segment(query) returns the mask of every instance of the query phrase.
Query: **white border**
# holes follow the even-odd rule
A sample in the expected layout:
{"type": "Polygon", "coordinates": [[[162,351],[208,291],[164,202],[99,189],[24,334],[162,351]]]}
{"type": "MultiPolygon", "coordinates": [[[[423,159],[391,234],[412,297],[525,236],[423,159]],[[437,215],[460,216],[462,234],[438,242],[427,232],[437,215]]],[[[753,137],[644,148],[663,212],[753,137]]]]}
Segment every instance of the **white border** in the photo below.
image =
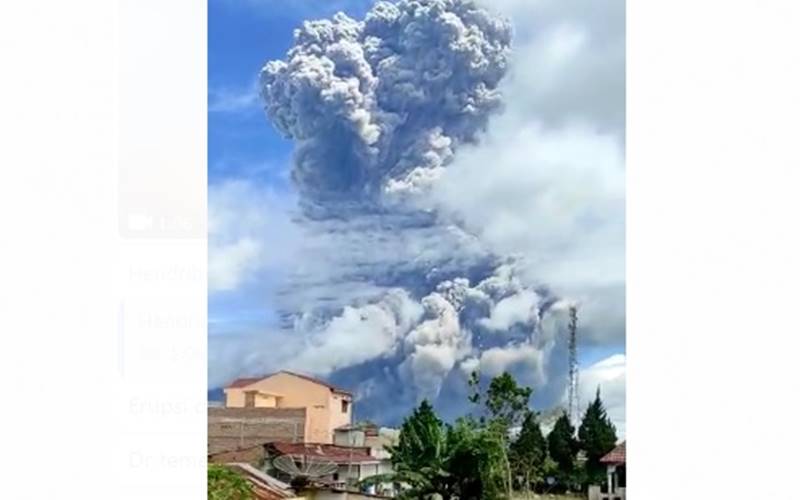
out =
{"type": "Polygon", "coordinates": [[[630,2],[628,7],[627,56],[628,79],[627,340],[628,345],[627,410],[629,488],[632,498],[663,499],[795,498],[797,434],[794,430],[800,377],[795,374],[797,289],[800,273],[798,238],[798,188],[800,184],[797,121],[800,111],[800,75],[797,56],[800,3],[785,1],[732,2],[630,2]]]}

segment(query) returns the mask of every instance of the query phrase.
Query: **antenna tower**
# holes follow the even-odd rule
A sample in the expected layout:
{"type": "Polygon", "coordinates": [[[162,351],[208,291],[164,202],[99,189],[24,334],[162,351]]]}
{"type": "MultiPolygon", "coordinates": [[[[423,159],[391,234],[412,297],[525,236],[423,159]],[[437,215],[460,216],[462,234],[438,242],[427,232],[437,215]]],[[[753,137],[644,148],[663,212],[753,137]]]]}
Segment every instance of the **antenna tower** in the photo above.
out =
{"type": "Polygon", "coordinates": [[[568,416],[573,425],[578,419],[578,378],[577,347],[576,335],[577,333],[577,307],[573,305],[569,307],[569,339],[568,343],[569,355],[569,375],[568,398],[568,416]]]}

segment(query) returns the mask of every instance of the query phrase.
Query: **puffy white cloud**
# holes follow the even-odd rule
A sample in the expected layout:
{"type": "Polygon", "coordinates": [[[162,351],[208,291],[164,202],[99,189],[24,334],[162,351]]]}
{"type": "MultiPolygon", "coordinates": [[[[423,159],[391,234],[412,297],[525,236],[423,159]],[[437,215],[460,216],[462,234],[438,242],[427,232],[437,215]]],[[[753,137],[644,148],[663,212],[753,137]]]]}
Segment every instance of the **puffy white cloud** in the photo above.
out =
{"type": "Polygon", "coordinates": [[[424,309],[401,290],[392,290],[384,296],[381,301],[359,307],[345,307],[341,314],[335,317],[320,329],[308,333],[301,321],[295,328],[299,337],[304,339],[298,347],[299,351],[288,362],[293,369],[306,370],[312,366],[315,373],[326,375],[338,368],[347,367],[392,353],[401,339],[422,315],[424,309]]]}
{"type": "Polygon", "coordinates": [[[291,200],[266,189],[261,189],[249,182],[240,180],[229,180],[220,184],[210,185],[208,192],[208,234],[209,240],[208,281],[209,291],[213,293],[235,289],[267,270],[279,268],[289,261],[298,242],[298,231],[290,218],[291,200]]]}
{"type": "Polygon", "coordinates": [[[519,344],[500,347],[489,348],[481,353],[479,366],[482,374],[491,377],[497,376],[506,371],[514,371],[519,372],[520,367],[523,371],[523,378],[521,382],[538,386],[546,381],[543,364],[544,360],[544,352],[529,344],[519,344]]]}
{"type": "Polygon", "coordinates": [[[620,282],[624,275],[624,168],[622,151],[614,137],[598,134],[582,127],[550,132],[532,124],[515,130],[493,129],[490,137],[479,146],[462,150],[457,160],[448,169],[434,189],[434,196],[443,209],[458,217],[497,253],[523,255],[531,276],[541,282],[567,289],[588,285],[593,286],[620,282]]]}
{"type": "Polygon", "coordinates": [[[489,317],[481,320],[481,324],[486,327],[493,330],[507,330],[515,324],[523,324],[528,323],[537,316],[539,297],[534,291],[527,290],[520,293],[500,300],[493,308],[489,317]]]}
{"type": "Polygon", "coordinates": [[[418,399],[427,398],[432,401],[438,394],[444,379],[468,348],[469,338],[463,334],[460,326],[458,313],[455,306],[438,293],[434,292],[423,299],[422,304],[425,311],[424,320],[411,331],[405,339],[405,352],[408,353],[402,367],[409,375],[418,392],[418,399]]]}
{"type": "Polygon", "coordinates": [[[609,417],[615,425],[618,437],[624,440],[626,429],[625,409],[626,401],[626,354],[615,354],[596,363],[580,370],[579,377],[579,400],[580,408],[584,408],[594,400],[598,387],[600,390],[602,400],[609,417]]]}
{"type": "Polygon", "coordinates": [[[513,53],[509,74],[502,87],[507,102],[514,102],[506,109],[506,114],[523,123],[534,117],[548,127],[556,128],[574,122],[590,123],[600,133],[611,133],[624,143],[625,115],[625,0],[595,0],[588,2],[581,0],[479,0],[485,5],[502,13],[514,21],[515,36],[513,53]]]}
{"type": "Polygon", "coordinates": [[[476,144],[464,145],[430,190],[430,197],[421,203],[448,214],[479,239],[489,251],[500,255],[515,255],[522,280],[544,284],[557,295],[571,298],[579,304],[582,339],[595,343],[619,342],[624,338],[625,270],[624,61],[624,1],[608,0],[588,3],[571,0],[488,0],[482,3],[514,20],[515,38],[508,78],[499,86],[508,105],[502,115],[492,118],[486,135],[476,144]]]}

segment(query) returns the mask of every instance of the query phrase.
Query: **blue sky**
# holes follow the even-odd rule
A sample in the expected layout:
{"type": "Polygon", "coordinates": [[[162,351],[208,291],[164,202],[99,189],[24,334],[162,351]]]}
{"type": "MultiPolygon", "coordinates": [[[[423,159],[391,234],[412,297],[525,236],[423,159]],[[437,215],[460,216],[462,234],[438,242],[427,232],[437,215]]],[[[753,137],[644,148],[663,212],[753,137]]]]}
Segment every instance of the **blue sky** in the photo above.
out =
{"type": "MultiPolygon", "coordinates": [[[[309,0],[210,0],[208,4],[208,182],[211,187],[232,180],[244,180],[252,185],[289,198],[292,190],[289,180],[293,144],[273,128],[266,117],[256,88],[259,72],[267,61],[283,58],[292,43],[293,32],[304,20],[327,17],[340,10],[354,16],[362,16],[372,2],[361,0],[325,2],[309,0]]],[[[209,335],[231,336],[238,335],[249,336],[255,331],[266,331],[277,326],[278,321],[271,298],[281,277],[279,273],[267,273],[255,284],[246,284],[224,292],[209,294],[209,335]]]]}
{"type": "MultiPolygon", "coordinates": [[[[307,19],[327,18],[340,9],[359,20],[372,4],[364,0],[329,1],[299,0],[210,0],[208,8],[208,169],[210,220],[218,232],[210,237],[210,269],[222,268],[223,283],[209,290],[209,383],[213,388],[235,376],[277,368],[279,354],[293,356],[303,342],[319,343],[319,336],[298,339],[296,320],[280,315],[288,299],[295,306],[307,283],[291,284],[296,266],[304,266],[305,236],[295,223],[298,193],[290,181],[294,143],[280,135],[267,119],[257,92],[258,74],[267,61],[284,59],[292,43],[293,31],[307,19]],[[294,288],[286,299],[287,285],[294,288]]],[[[498,5],[515,20],[519,59],[527,64],[514,66],[505,89],[513,101],[509,112],[496,124],[489,149],[458,165],[466,180],[484,153],[507,165],[509,182],[497,192],[486,193],[483,181],[456,184],[455,191],[474,194],[474,201],[454,200],[445,193],[447,205],[483,225],[502,228],[510,209],[494,199],[514,200],[526,182],[516,182],[519,158],[535,158],[537,154],[523,151],[530,144],[540,144],[542,152],[568,147],[592,158],[624,143],[624,33],[615,32],[624,16],[618,1],[606,0],[592,12],[568,3],[542,2],[535,10],[524,0],[499,0],[498,5]],[[524,131],[518,138],[521,153],[503,159],[512,144],[504,131],[524,131]],[[485,219],[484,212],[497,217],[485,219]],[[477,205],[482,213],[472,213],[477,205]]],[[[588,241],[587,250],[569,251],[573,234],[558,234],[535,217],[531,219],[531,233],[552,234],[557,255],[546,255],[545,261],[567,255],[566,261],[549,267],[554,282],[584,274],[604,275],[586,286],[593,290],[608,288],[614,290],[610,302],[602,300],[587,304],[588,332],[578,355],[583,368],[621,354],[624,367],[624,275],[620,300],[618,272],[610,279],[597,266],[625,257],[614,240],[611,245],[602,235],[588,241]],[[606,314],[605,309],[618,311],[622,299],[623,316],[606,314]]],[[[539,243],[502,236],[490,242],[504,252],[540,251],[539,243]]],[[[529,183],[552,183],[556,192],[575,179],[545,169],[528,179],[529,183]]],[[[578,175],[587,158],[574,153],[563,161],[578,165],[570,175],[578,175]]],[[[343,263],[323,255],[319,269],[325,273],[343,263]]],[[[608,202],[587,191],[587,206],[605,208],[608,202]]],[[[536,213],[543,207],[534,204],[509,207],[512,211],[536,213]]],[[[339,251],[338,243],[322,240],[324,254],[339,251]]],[[[608,226],[615,235],[623,218],[608,226]]],[[[340,294],[346,290],[333,286],[327,293],[340,294]]],[[[497,182],[505,182],[502,169],[497,170],[497,182]]],[[[609,157],[613,164],[618,153],[612,150],[609,157]]],[[[589,381],[597,374],[589,370],[589,381]]]]}
{"type": "Polygon", "coordinates": [[[208,140],[209,183],[230,177],[262,178],[278,189],[287,189],[286,177],[292,146],[291,142],[283,138],[267,122],[256,94],[256,85],[259,72],[267,61],[283,58],[291,45],[293,32],[305,19],[328,16],[340,8],[353,15],[362,15],[368,4],[362,1],[340,2],[326,2],[303,0],[210,0],[208,6],[208,71],[209,105],[208,140]]]}

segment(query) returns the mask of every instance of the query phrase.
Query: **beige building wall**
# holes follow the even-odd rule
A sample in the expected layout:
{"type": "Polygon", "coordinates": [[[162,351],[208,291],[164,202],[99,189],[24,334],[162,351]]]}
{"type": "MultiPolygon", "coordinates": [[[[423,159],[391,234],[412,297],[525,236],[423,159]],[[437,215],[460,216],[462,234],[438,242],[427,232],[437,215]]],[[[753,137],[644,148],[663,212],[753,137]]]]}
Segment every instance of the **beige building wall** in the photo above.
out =
{"type": "Polygon", "coordinates": [[[276,408],[279,406],[278,401],[280,399],[273,395],[267,395],[259,393],[255,397],[254,403],[255,407],[271,408],[276,408]]]}
{"type": "MultiPolygon", "coordinates": [[[[351,420],[352,412],[352,399],[349,395],[345,395],[334,392],[330,393],[331,398],[330,405],[331,409],[330,414],[330,428],[331,432],[335,429],[342,426],[352,424],[351,420]]],[[[333,437],[331,434],[331,441],[327,442],[332,442],[333,437]]]]}
{"type": "Polygon", "coordinates": [[[255,407],[306,408],[305,442],[333,443],[333,430],[337,427],[349,424],[352,412],[352,401],[349,395],[336,392],[329,387],[290,373],[280,372],[243,387],[225,388],[226,407],[246,408],[247,392],[257,391],[254,401],[255,407]]]}
{"type": "Polygon", "coordinates": [[[236,408],[240,408],[245,407],[245,397],[243,389],[233,388],[226,388],[224,390],[226,398],[225,403],[226,407],[236,408]]]}

